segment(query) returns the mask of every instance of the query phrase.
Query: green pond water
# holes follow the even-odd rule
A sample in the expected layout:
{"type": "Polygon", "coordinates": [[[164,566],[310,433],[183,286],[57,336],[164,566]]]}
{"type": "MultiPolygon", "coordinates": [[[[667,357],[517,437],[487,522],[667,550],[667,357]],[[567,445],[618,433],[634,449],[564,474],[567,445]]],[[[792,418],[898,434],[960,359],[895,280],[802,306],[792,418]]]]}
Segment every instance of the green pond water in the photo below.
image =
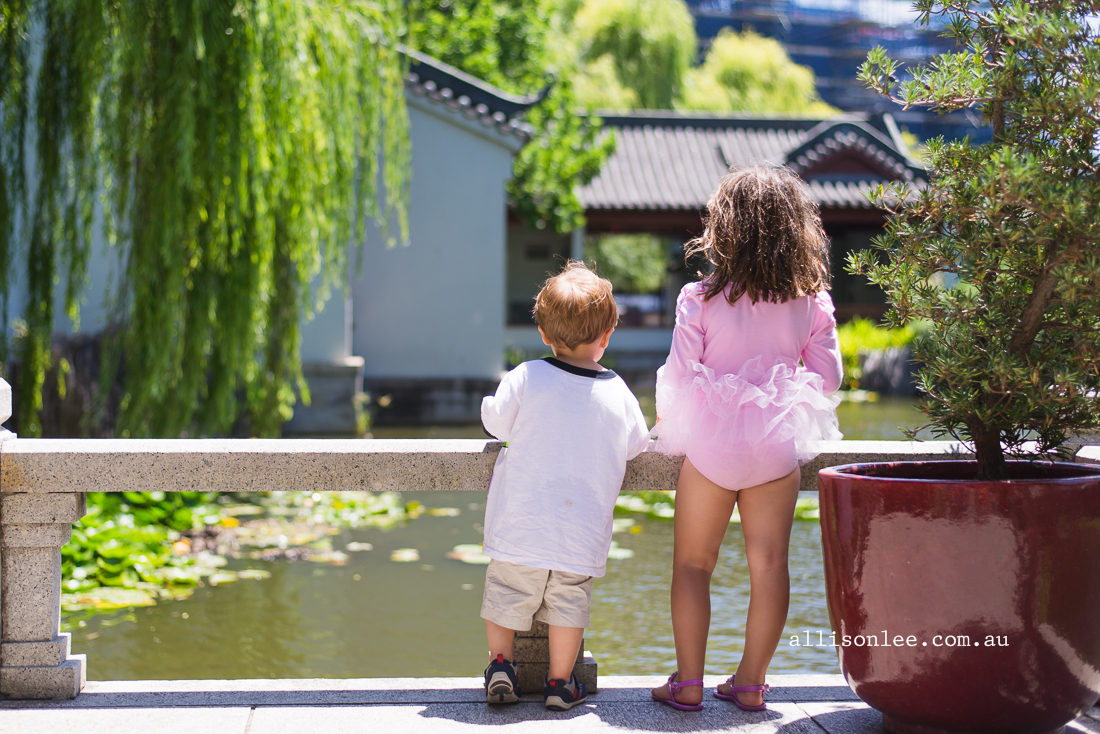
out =
{"type": "MultiPolygon", "coordinates": [[[[427,506],[458,508],[457,516],[423,516],[390,530],[371,528],[346,531],[333,539],[333,548],[343,550],[351,543],[373,545],[370,551],[352,551],[345,566],[297,562],[230,561],[230,569],[256,568],[271,571],[271,578],[198,589],[190,599],[90,617],[72,625],[74,652],[88,654],[88,678],[97,680],[440,676],[479,675],[486,653],[483,622],[478,616],[485,568],[445,557],[456,545],[480,543],[486,492],[412,492],[402,495],[427,506]],[[391,561],[392,550],[416,548],[420,558],[412,562],[391,561]]],[[[634,514],[634,526],[614,535],[617,545],[634,553],[630,558],[608,561],[608,574],[594,585],[591,628],[586,632],[585,647],[594,654],[602,674],[645,674],[671,672],[675,665],[668,596],[671,577],[672,522],[634,514]]],[[[792,597],[787,629],[772,664],[771,672],[836,672],[835,652],[829,647],[791,647],[790,636],[830,628],[825,604],[819,527],[816,522],[795,522],[791,551],[792,597]]],[[[731,524],[712,586],[713,615],[706,673],[729,674],[739,658],[749,589],[740,526],[731,524]]],[[[851,439],[902,439],[898,426],[920,426],[922,417],[908,400],[885,400],[873,403],[843,403],[838,412],[843,433],[851,439]]],[[[376,437],[478,437],[479,426],[374,430],[376,437]]]]}

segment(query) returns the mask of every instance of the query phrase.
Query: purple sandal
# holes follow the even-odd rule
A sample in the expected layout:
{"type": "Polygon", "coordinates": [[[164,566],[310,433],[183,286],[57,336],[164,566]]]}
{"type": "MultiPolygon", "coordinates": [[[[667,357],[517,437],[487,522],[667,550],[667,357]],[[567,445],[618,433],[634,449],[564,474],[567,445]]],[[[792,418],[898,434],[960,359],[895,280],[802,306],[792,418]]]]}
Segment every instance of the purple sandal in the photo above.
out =
{"type": "Polygon", "coordinates": [[[738,691],[747,692],[767,692],[770,688],[769,684],[750,686],[735,686],[734,683],[735,676],[731,676],[727,682],[731,688],[731,695],[724,694],[715,689],[714,696],[719,699],[733,702],[738,708],[748,711],[757,711],[766,710],[766,704],[763,703],[757,706],[748,706],[741,703],[736,694],[738,691]]]}
{"type": "Polygon", "coordinates": [[[651,693],[652,699],[681,711],[698,711],[703,709],[702,704],[691,705],[678,702],[675,699],[675,694],[685,687],[690,686],[703,686],[703,680],[695,680],[675,682],[678,671],[670,676],[668,680],[669,692],[670,698],[667,699],[658,697],[651,693]]]}

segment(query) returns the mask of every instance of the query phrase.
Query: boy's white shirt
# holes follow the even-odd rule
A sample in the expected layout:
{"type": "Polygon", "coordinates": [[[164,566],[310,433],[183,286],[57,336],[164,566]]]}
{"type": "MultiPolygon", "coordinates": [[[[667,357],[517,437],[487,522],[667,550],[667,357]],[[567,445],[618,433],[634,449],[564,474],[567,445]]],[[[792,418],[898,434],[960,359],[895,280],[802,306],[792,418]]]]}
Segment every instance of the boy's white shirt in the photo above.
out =
{"type": "Polygon", "coordinates": [[[499,454],[490,485],[486,510],[484,551],[490,558],[524,565],[603,577],[611,538],[614,505],[624,477],[627,461],[641,453],[649,443],[648,429],[636,398],[620,377],[598,378],[570,373],[541,359],[521,364],[505,376],[494,395],[483,398],[481,417],[487,432],[509,444],[499,454]]]}

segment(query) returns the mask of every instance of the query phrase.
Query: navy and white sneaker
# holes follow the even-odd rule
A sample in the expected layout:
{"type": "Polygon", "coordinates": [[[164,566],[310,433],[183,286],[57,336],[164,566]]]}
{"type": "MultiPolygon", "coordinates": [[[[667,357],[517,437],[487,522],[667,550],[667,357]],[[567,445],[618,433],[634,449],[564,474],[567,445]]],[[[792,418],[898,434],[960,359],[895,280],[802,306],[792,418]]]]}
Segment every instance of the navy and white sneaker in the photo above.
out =
{"type": "Polygon", "coordinates": [[[579,704],[585,702],[587,695],[587,688],[571,674],[569,683],[562,679],[548,679],[544,685],[543,695],[545,708],[557,711],[566,711],[579,704]]]}
{"type": "Polygon", "coordinates": [[[520,691],[517,679],[517,670],[515,664],[508,660],[505,660],[503,654],[498,654],[496,660],[491,662],[486,669],[484,674],[487,703],[499,704],[504,703],[516,703],[519,699],[520,691]]]}

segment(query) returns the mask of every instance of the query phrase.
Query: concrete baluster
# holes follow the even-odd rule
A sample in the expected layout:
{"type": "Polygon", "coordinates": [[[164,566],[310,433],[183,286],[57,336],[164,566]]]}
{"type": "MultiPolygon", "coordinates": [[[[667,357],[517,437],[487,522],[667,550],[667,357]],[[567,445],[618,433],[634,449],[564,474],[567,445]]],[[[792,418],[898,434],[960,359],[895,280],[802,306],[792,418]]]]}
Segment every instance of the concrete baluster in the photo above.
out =
{"type": "MultiPolygon", "coordinates": [[[[60,634],[61,548],[71,537],[71,524],[86,514],[86,495],[82,493],[10,493],[0,486],[0,694],[5,698],[74,698],[85,685],[85,655],[71,655],[70,634],[60,634]]],[[[9,385],[0,378],[0,425],[11,415],[11,393],[9,385]]],[[[0,434],[0,463],[3,459],[3,449],[15,436],[3,430],[0,434]]]]}
{"type": "MultiPolygon", "coordinates": [[[[524,693],[541,693],[549,670],[549,628],[546,623],[535,621],[530,631],[517,631],[513,647],[513,661],[517,666],[517,675],[520,688],[524,693]]],[[[598,691],[597,678],[598,666],[590,652],[584,649],[583,638],[572,673],[577,680],[585,685],[591,694],[598,691]]]]}

